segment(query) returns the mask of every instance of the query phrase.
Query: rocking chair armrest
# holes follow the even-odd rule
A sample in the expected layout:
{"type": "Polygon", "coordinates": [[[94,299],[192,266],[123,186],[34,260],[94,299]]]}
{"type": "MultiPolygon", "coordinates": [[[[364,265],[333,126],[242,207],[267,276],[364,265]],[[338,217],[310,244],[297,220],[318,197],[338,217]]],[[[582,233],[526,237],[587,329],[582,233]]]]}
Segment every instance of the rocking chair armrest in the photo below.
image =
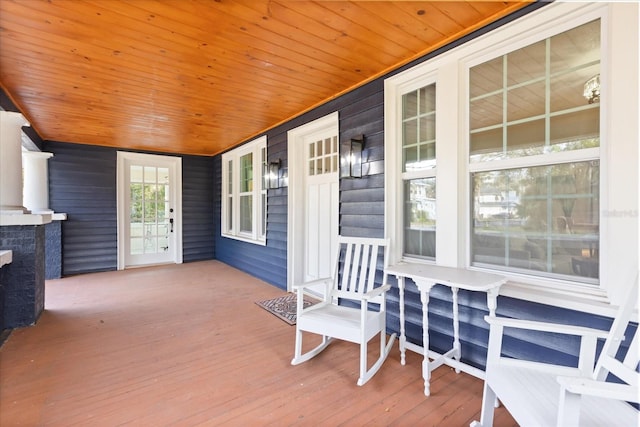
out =
{"type": "Polygon", "coordinates": [[[362,297],[365,300],[369,300],[374,298],[384,293],[390,289],[391,285],[387,284],[386,285],[380,286],[369,291],[363,294],[362,297]]]}
{"type": "Polygon", "coordinates": [[[556,333],[580,336],[589,336],[597,338],[607,338],[609,331],[585,327],[579,326],[537,321],[517,319],[501,317],[485,316],[485,321],[491,325],[495,325],[510,328],[514,328],[556,333]]]}
{"type": "Polygon", "coordinates": [[[625,401],[629,402],[640,403],[640,397],[638,393],[637,388],[631,385],[594,380],[590,378],[578,377],[567,377],[561,376],[556,379],[561,384],[562,389],[575,394],[588,395],[625,401]]]}
{"type": "Polygon", "coordinates": [[[308,287],[320,285],[324,284],[325,285],[331,285],[333,280],[330,276],[326,278],[318,279],[302,283],[296,284],[295,283],[292,287],[294,291],[301,290],[303,290],[308,287]]]}

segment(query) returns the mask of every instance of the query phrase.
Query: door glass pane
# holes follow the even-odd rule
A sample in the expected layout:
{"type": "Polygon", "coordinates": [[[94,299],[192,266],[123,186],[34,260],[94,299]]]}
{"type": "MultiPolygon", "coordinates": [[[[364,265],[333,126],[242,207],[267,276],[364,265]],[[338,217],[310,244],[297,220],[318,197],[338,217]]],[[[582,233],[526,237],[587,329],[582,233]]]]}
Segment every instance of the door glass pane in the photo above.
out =
{"type": "MultiPolygon", "coordinates": [[[[130,253],[133,255],[138,255],[143,253],[143,239],[141,238],[131,238],[130,241],[130,253]]],[[[140,228],[140,235],[142,235],[142,228],[140,228]]]]}
{"type": "Polygon", "coordinates": [[[130,169],[130,180],[132,183],[135,182],[143,182],[143,170],[142,166],[140,166],[132,165],[130,169]]]}
{"type": "Polygon", "coordinates": [[[169,247],[168,237],[166,236],[162,237],[159,237],[158,240],[158,244],[159,252],[167,252],[169,247]]]}
{"type": "Polygon", "coordinates": [[[308,160],[309,172],[308,171],[309,176],[317,176],[325,174],[333,173],[338,171],[338,140],[336,135],[309,143],[309,156],[308,160]]]}
{"type": "Polygon", "coordinates": [[[338,144],[338,140],[337,136],[333,136],[332,139],[332,147],[331,151],[332,155],[332,165],[331,172],[336,172],[338,171],[338,167],[339,161],[338,162],[339,153],[338,144]]]}
{"type": "Polygon", "coordinates": [[[150,254],[157,253],[157,227],[153,224],[145,224],[144,229],[145,229],[144,244],[144,254],[150,254]]]}
{"type": "Polygon", "coordinates": [[[169,221],[168,209],[169,185],[169,168],[160,168],[149,166],[130,165],[130,187],[129,191],[130,199],[130,227],[129,231],[130,239],[130,254],[151,254],[168,251],[169,221]]]}
{"type": "Polygon", "coordinates": [[[149,183],[156,183],[157,181],[156,169],[155,167],[145,166],[144,169],[144,182],[149,183]]]}
{"type": "Polygon", "coordinates": [[[156,211],[157,219],[158,223],[162,223],[168,220],[167,213],[168,207],[167,209],[168,202],[164,198],[165,193],[166,189],[166,186],[159,186],[158,189],[159,190],[158,199],[156,207],[156,211]]]}

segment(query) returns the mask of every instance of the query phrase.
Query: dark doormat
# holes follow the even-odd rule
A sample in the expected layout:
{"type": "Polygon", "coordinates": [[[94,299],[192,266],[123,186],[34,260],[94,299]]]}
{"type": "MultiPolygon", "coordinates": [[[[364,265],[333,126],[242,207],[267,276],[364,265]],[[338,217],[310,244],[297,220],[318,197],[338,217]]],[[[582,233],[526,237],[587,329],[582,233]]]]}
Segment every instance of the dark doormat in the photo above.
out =
{"type": "MultiPolygon", "coordinates": [[[[284,321],[290,325],[296,325],[297,294],[287,294],[287,295],[271,299],[256,302],[256,304],[284,321]]],[[[304,296],[304,306],[305,308],[318,302],[304,296]]]]}

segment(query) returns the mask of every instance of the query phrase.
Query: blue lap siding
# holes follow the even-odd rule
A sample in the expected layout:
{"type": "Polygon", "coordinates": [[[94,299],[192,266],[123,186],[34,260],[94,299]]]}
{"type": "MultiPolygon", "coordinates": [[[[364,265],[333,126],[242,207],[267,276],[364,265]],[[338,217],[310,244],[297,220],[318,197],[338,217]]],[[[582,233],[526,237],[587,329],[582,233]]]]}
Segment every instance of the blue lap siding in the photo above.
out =
{"type": "MultiPolygon", "coordinates": [[[[116,149],[60,142],[38,141],[40,148],[55,155],[49,162],[50,208],[68,214],[68,219],[62,223],[62,276],[66,275],[113,270],[117,267],[116,149]]],[[[363,179],[341,179],[340,184],[339,229],[341,234],[351,236],[384,237],[384,78],[400,72],[544,5],[538,1],[513,15],[450,45],[353,90],[266,132],[269,160],[281,159],[285,168],[302,167],[288,163],[287,148],[287,131],[337,111],[339,115],[339,137],[341,141],[360,134],[365,134],[363,179]]],[[[217,259],[284,290],[287,282],[287,257],[288,191],[286,187],[267,191],[267,245],[258,245],[223,237],[221,233],[221,155],[211,157],[183,156],[183,254],[185,262],[212,259],[217,259]]],[[[485,362],[488,328],[482,317],[487,313],[485,294],[461,291],[459,295],[461,325],[460,330],[463,360],[477,367],[483,367],[485,362]]],[[[509,333],[507,351],[516,357],[528,352],[540,359],[548,359],[559,363],[574,364],[578,353],[576,340],[548,334],[524,335],[509,333]]],[[[498,315],[564,322],[604,328],[609,327],[610,319],[500,296],[498,304],[498,315]]],[[[430,297],[429,324],[431,348],[442,353],[450,348],[453,334],[450,291],[445,286],[435,286],[430,297]]],[[[406,294],[406,328],[408,340],[418,344],[422,342],[422,312],[419,296],[414,285],[409,282],[406,294]]],[[[399,332],[398,293],[394,278],[390,278],[393,287],[389,295],[388,332],[399,332]]],[[[8,104],[4,94],[1,100],[5,109],[8,104]]]]}
{"type": "MultiPolygon", "coordinates": [[[[113,148],[46,141],[43,150],[54,154],[49,163],[50,208],[57,212],[66,213],[69,219],[62,222],[62,276],[84,273],[115,270],[117,266],[117,205],[116,194],[117,150],[113,148]]],[[[213,159],[209,157],[181,156],[183,160],[183,262],[213,259],[213,219],[211,213],[213,205],[213,159]]]]}
{"type": "MultiPolygon", "coordinates": [[[[328,102],[320,107],[266,132],[269,160],[281,159],[285,168],[301,167],[287,163],[287,131],[336,111],[339,113],[339,141],[364,133],[366,139],[363,155],[363,179],[340,179],[339,229],[341,234],[351,236],[384,237],[384,78],[407,69],[508,21],[504,20],[457,42],[328,102]]],[[[215,164],[216,258],[286,290],[287,204],[287,188],[268,191],[267,247],[220,237],[220,173],[221,161],[218,155],[215,164]]],[[[459,292],[460,333],[463,361],[483,369],[486,359],[486,349],[488,337],[488,326],[483,318],[488,312],[485,293],[459,292]]],[[[535,358],[552,360],[559,363],[576,364],[578,349],[574,339],[545,334],[520,336],[516,333],[509,333],[506,349],[516,355],[531,353],[535,358]]],[[[607,328],[611,319],[500,296],[498,306],[498,315],[544,320],[553,319],[570,323],[607,328]]],[[[432,291],[429,306],[430,349],[442,352],[450,350],[453,338],[451,291],[443,286],[436,286],[432,291]]],[[[422,308],[416,287],[409,281],[406,292],[406,332],[408,340],[418,344],[422,343],[422,308]]],[[[389,309],[388,326],[389,332],[399,332],[398,292],[394,277],[389,280],[394,286],[389,294],[389,309]]],[[[544,5],[535,3],[509,19],[514,19],[544,5]]]]}

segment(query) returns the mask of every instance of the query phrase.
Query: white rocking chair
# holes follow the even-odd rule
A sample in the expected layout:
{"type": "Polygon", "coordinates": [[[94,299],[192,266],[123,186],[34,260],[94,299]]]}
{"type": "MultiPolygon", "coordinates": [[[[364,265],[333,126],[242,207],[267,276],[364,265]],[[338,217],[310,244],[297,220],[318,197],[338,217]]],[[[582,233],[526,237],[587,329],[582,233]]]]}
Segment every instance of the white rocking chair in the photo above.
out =
{"type": "Polygon", "coordinates": [[[484,391],[480,423],[474,421],[471,426],[492,427],[496,398],[500,400],[520,426],[607,426],[636,427],[640,425],[640,412],[627,402],[638,403],[640,398],[638,365],[640,350],[640,343],[636,326],[627,327],[638,302],[638,274],[631,284],[608,332],[583,327],[492,317],[484,317],[491,324],[484,391]],[[581,337],[578,367],[567,367],[514,359],[502,355],[502,338],[504,328],[516,328],[576,335],[581,337]],[[630,342],[630,346],[622,361],[616,358],[620,345],[623,341],[630,342]],[[607,338],[595,364],[597,342],[599,338],[607,338]],[[609,374],[616,377],[619,381],[607,381],[609,374]]]}
{"type": "Polygon", "coordinates": [[[325,349],[334,338],[360,344],[360,376],[357,382],[359,386],[365,384],[379,369],[388,355],[396,335],[392,335],[386,344],[386,308],[385,293],[391,287],[387,283],[388,239],[341,237],[339,239],[339,249],[332,269],[333,273],[332,277],[293,286],[297,293],[297,314],[295,352],[291,365],[296,365],[311,359],[325,349]],[[321,284],[325,285],[324,300],[307,308],[303,308],[303,295],[308,287],[321,284]],[[376,334],[380,334],[380,356],[371,368],[367,369],[367,344],[376,334]],[[302,341],[303,331],[322,335],[322,341],[318,346],[302,354],[302,341]],[[359,307],[338,305],[338,299],[359,303],[359,307]],[[376,272],[382,273],[382,285],[375,286],[376,272]],[[378,261],[382,250],[384,266],[378,267],[378,261]],[[370,308],[369,303],[377,304],[380,309],[370,308]]]}

